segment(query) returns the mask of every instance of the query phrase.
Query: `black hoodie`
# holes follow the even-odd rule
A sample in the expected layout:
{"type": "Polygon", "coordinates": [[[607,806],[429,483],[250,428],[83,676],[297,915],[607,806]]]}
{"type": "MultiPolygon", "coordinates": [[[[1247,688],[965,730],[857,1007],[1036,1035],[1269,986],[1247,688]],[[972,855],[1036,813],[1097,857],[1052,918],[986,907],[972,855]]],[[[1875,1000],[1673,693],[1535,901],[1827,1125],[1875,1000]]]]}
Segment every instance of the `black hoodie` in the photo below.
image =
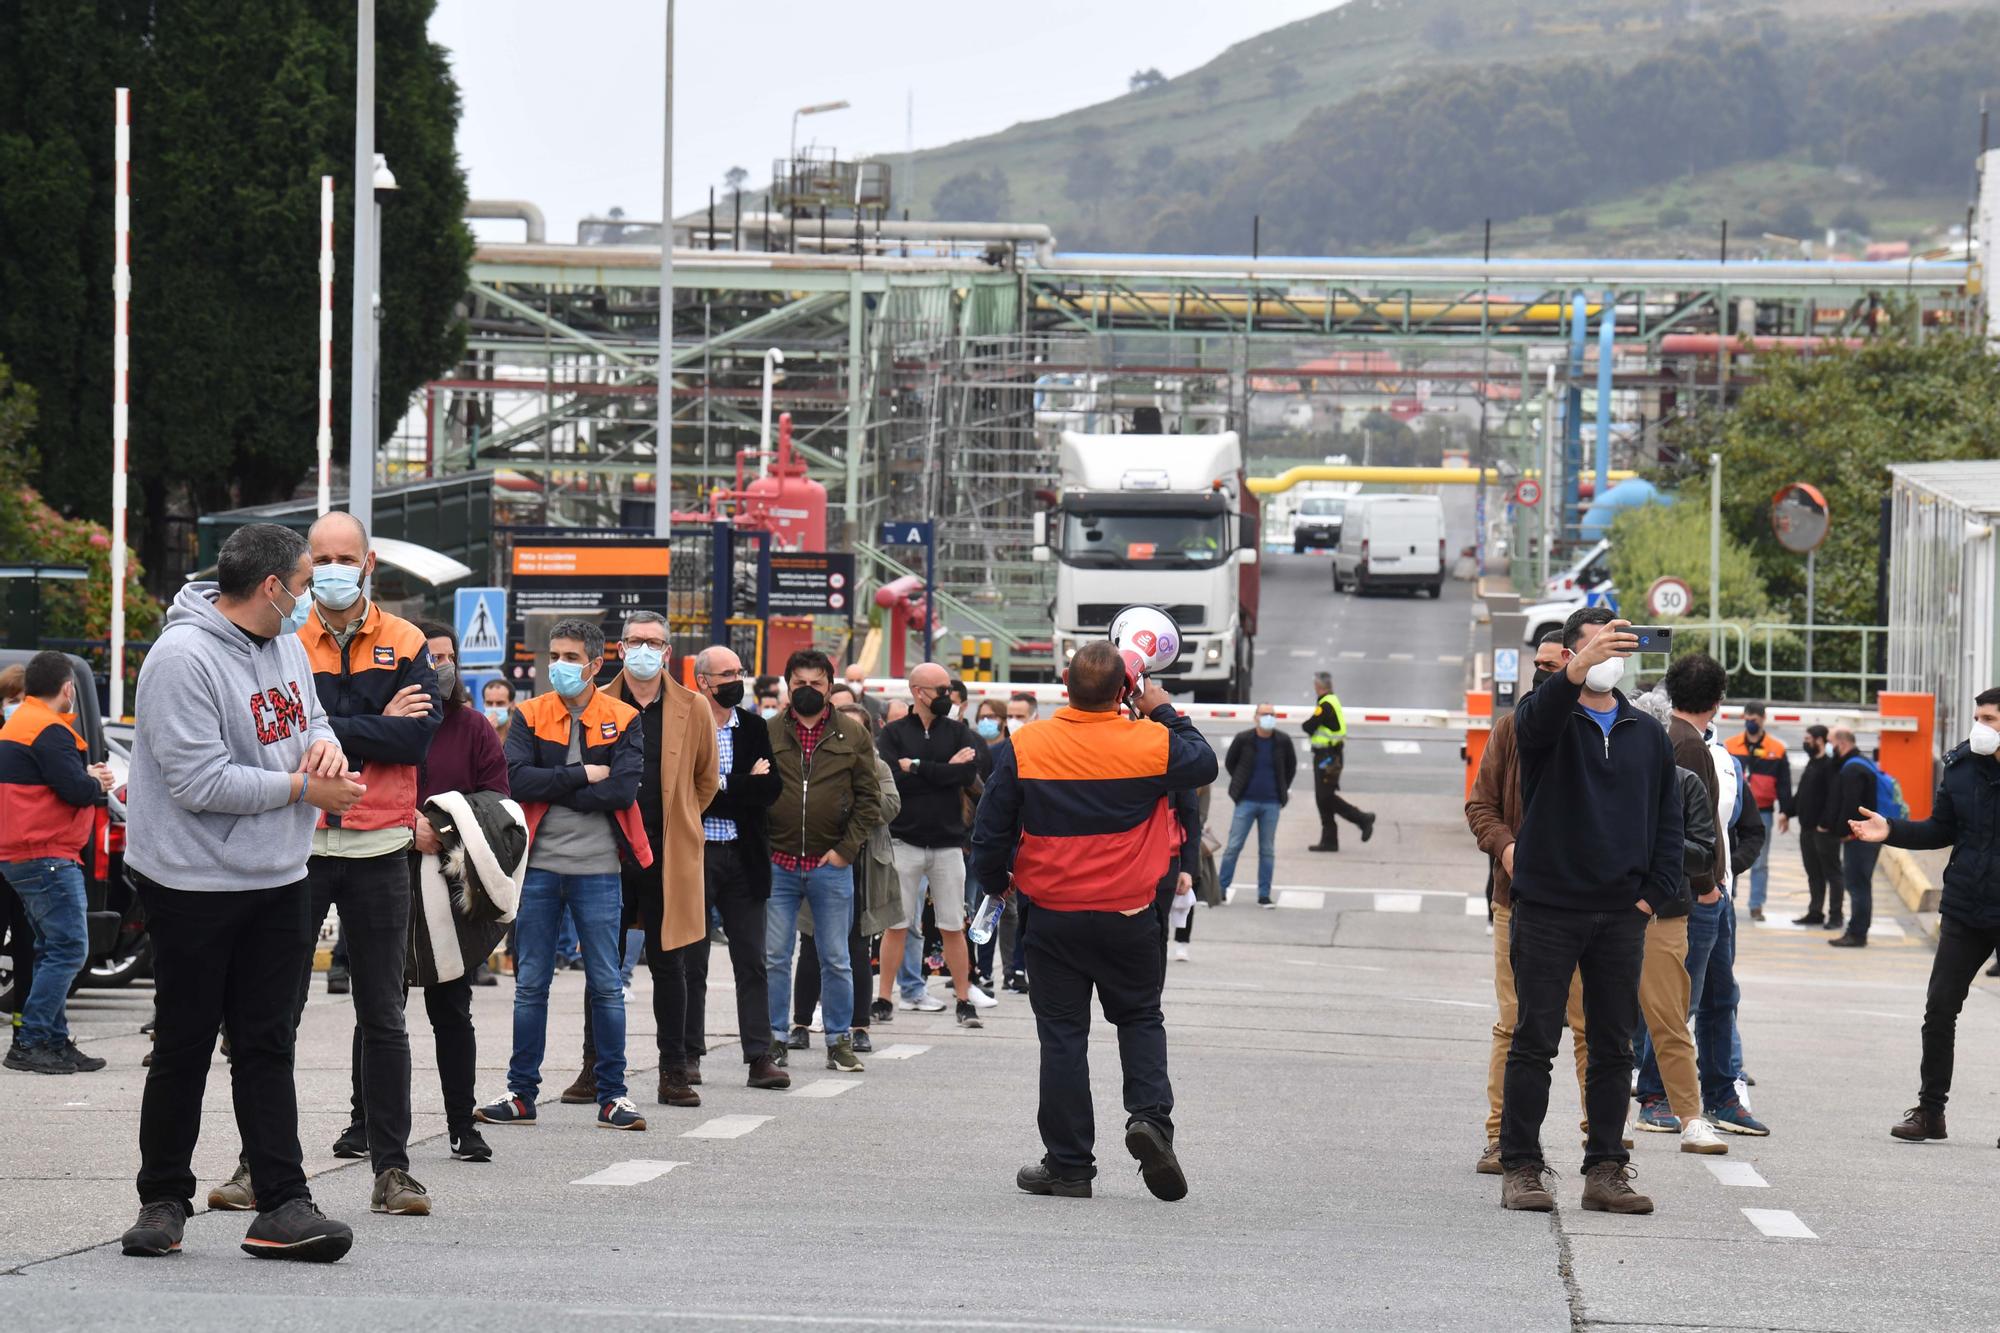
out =
{"type": "Polygon", "coordinates": [[[1516,846],[1512,893],[1516,900],[1573,910],[1610,911],[1645,900],[1656,912],[1679,899],[1684,834],[1680,783],[1666,730],[1614,691],[1618,714],[1608,735],[1580,704],[1581,689],[1564,671],[1532,690],[1517,706],[1515,728],[1521,776],[1523,815],[1516,846]]]}

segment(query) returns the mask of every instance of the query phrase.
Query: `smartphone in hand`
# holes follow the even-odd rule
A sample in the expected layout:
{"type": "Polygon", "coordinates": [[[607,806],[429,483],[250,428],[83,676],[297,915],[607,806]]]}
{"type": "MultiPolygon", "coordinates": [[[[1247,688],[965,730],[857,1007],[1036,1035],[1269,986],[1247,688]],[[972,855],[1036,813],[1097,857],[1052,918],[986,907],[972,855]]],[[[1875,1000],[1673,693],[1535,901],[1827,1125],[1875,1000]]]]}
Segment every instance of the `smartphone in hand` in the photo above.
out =
{"type": "Polygon", "coordinates": [[[1638,638],[1637,653],[1671,653],[1672,628],[1668,626],[1652,626],[1634,625],[1624,631],[1638,638]]]}

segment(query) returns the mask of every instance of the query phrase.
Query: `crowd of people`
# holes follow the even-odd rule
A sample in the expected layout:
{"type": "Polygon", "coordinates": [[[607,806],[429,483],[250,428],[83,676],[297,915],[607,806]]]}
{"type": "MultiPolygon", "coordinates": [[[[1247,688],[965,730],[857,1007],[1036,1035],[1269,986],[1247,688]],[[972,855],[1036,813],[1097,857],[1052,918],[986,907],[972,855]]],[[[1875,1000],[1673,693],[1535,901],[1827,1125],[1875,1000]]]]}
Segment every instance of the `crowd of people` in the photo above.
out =
{"type": "MultiPolygon", "coordinates": [[[[650,609],[626,613],[614,652],[596,618],[562,619],[548,633],[544,691],[524,696],[499,679],[469,697],[450,626],[404,621],[367,595],[376,559],[360,521],[335,511],[301,534],[267,523],[240,528],[221,548],[215,582],[183,588],[140,672],[127,792],[125,875],[142,903],[154,947],[154,1038],[140,1116],[139,1216],[122,1238],[129,1256],[176,1252],[193,1206],[199,1110],[218,1036],[228,1063],[241,1143],[234,1175],[208,1192],[210,1208],[255,1212],[242,1247],[256,1257],[335,1261],[352,1246],[352,1229],[319,1210],[304,1175],[292,1057],[324,924],[337,912],[339,985],[354,998],[349,1120],[332,1152],[371,1163],[373,1212],[423,1217],[434,1199],[413,1173],[409,988],[420,988],[433,1039],[452,1159],[490,1162],[494,1128],[535,1123],[541,1111],[552,976],[572,950],[584,974],[582,1066],[559,1100],[592,1105],[599,1128],[644,1132],[648,1119],[628,1087],[627,1012],[631,971],[642,957],[650,975],[661,1107],[700,1106],[712,946],[724,945],[734,974],[739,1057],[749,1088],[787,1089],[792,1061],[822,1032],[826,1069],[859,1074],[875,1028],[903,1013],[943,1011],[926,974],[945,977],[957,1027],[976,1031],[1002,989],[1031,997],[1043,1043],[1043,1162],[1017,1182],[1032,1194],[1088,1195],[1091,1130],[1083,1051],[1093,986],[1119,1028],[1128,1071],[1128,1146],[1157,1196],[1181,1198],[1159,1005],[1171,918],[1186,926],[1215,756],[1155,686],[1137,694],[1108,643],[1072,666],[1071,700],[1033,755],[1057,755],[1067,780],[1050,787],[1023,745],[1040,710],[1031,694],[971,703],[964,685],[930,662],[910,672],[908,700],[868,696],[861,667],[795,651],[781,675],[751,678],[728,646],[707,646],[676,673],[667,619],[650,609]],[[496,956],[515,980],[505,1089],[480,1101],[472,994],[496,956]],[[1070,855],[1104,842],[1100,891],[1075,895],[1070,855]],[[1083,793],[1106,761],[1115,769],[1080,814],[1052,809],[1045,792],[1083,793]],[[999,928],[969,939],[968,914],[989,893],[1006,902],[999,928]],[[1085,836],[1048,842],[1080,817],[1085,836]]],[[[81,849],[114,777],[84,761],[67,656],[37,656],[0,731],[0,870],[31,919],[39,965],[6,1064],[36,1073],[102,1069],[68,1037],[62,1000],[84,959],[81,849]]],[[[1258,794],[1280,803],[1291,776],[1266,755],[1245,769],[1258,794]]]]}
{"type": "Polygon", "coordinates": [[[1474,1169],[1500,1177],[1505,1208],[1548,1212],[1557,1202],[1541,1139],[1561,1029],[1570,1028],[1583,1111],[1583,1209],[1651,1214],[1654,1202],[1633,1188],[1627,1127],[1679,1136],[1682,1153],[1726,1154],[1724,1134],[1766,1136],[1771,1130],[1750,1111],[1735,973],[1737,883],[1749,878],[1748,918],[1763,921],[1772,843],[1798,819],[1810,908],[1794,925],[1833,928],[1835,946],[1865,947],[1870,923],[1872,874],[1882,845],[1952,849],[1926,1014],[1920,1101],[1889,1132],[1903,1141],[1943,1137],[1957,1017],[1977,968],[2000,947],[2000,895],[1990,868],[1999,838],[2000,688],[1979,694],[1970,737],[1948,753],[1930,818],[1907,819],[1894,789],[1847,728],[1808,727],[1805,766],[1795,793],[1786,748],[1765,730],[1766,707],[1747,703],[1743,732],[1724,739],[1715,724],[1728,680],[1722,666],[1703,652],[1676,657],[1655,689],[1629,696],[1618,688],[1638,638],[1606,608],[1582,608],[1535,647],[1533,682],[1512,713],[1495,721],[1465,808],[1470,831],[1489,859],[1497,1008],[1488,1067],[1487,1144],[1474,1169]]]}

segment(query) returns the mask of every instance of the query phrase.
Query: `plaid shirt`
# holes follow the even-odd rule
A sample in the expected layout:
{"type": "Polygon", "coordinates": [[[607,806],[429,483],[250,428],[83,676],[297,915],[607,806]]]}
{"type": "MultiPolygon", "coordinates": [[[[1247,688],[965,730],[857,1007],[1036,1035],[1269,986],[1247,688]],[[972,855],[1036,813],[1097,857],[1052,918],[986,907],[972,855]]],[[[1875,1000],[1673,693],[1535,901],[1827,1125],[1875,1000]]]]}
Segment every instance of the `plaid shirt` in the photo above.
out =
{"type": "MultiPolygon", "coordinates": [[[[721,789],[726,790],[729,777],[733,770],[734,749],[733,732],[738,722],[738,716],[733,708],[728,712],[728,721],[716,727],[718,758],[718,769],[721,779],[721,789]]],[[[702,819],[705,842],[732,842],[738,839],[738,828],[734,820],[706,816],[702,819]]]]}
{"type": "MultiPolygon", "coordinates": [[[[802,752],[801,770],[809,773],[812,758],[817,745],[824,737],[828,729],[831,709],[822,713],[820,721],[810,728],[798,725],[795,714],[794,719],[795,734],[802,752]]],[[[779,868],[795,872],[805,872],[816,868],[818,862],[795,855],[773,851],[771,860],[779,868]]]]}

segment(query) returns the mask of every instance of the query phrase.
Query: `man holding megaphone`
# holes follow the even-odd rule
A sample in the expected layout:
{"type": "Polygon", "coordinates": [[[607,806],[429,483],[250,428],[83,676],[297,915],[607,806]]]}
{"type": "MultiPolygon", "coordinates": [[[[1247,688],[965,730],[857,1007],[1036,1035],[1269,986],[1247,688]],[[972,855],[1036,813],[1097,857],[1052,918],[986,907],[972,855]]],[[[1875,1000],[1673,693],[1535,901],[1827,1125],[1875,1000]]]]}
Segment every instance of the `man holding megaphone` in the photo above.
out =
{"type": "Polygon", "coordinates": [[[1154,903],[1175,877],[1181,832],[1171,795],[1215,781],[1218,760],[1204,738],[1143,672],[1164,666],[1178,654],[1179,636],[1170,619],[1151,607],[1148,616],[1114,622],[1114,638],[1127,629],[1123,642],[1090,642],[1076,653],[1065,676],[1070,703],[1045,720],[1031,722],[996,748],[972,840],[976,879],[1024,893],[1037,911],[1025,946],[1041,1052],[1039,1124],[1046,1155],[1018,1172],[1017,1183],[1026,1193],[1089,1198],[1095,1176],[1093,1111],[1086,1064],[1093,987],[1107,1019],[1117,1027],[1127,1117],[1125,1141],[1153,1195],[1168,1201],[1184,1197],[1188,1186],[1173,1149],[1172,1106],[1160,996],[1165,972],[1164,927],[1154,903]]]}

